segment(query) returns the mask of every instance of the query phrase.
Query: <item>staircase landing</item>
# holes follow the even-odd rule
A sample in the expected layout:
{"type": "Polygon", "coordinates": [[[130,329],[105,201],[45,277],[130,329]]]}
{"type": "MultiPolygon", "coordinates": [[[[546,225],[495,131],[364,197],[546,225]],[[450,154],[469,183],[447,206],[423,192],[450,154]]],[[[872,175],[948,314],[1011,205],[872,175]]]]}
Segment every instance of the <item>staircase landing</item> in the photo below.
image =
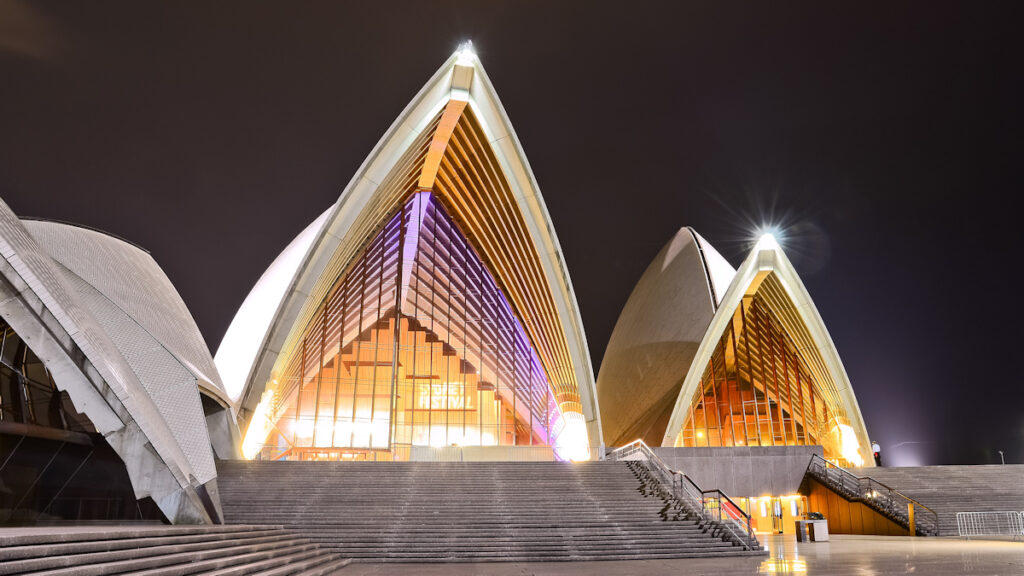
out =
{"type": "Polygon", "coordinates": [[[935,511],[938,517],[941,536],[956,536],[958,532],[956,518],[956,512],[983,511],[1024,511],[1024,465],[974,465],[968,466],[887,467],[855,468],[849,470],[859,476],[869,476],[918,501],[935,511]]]}

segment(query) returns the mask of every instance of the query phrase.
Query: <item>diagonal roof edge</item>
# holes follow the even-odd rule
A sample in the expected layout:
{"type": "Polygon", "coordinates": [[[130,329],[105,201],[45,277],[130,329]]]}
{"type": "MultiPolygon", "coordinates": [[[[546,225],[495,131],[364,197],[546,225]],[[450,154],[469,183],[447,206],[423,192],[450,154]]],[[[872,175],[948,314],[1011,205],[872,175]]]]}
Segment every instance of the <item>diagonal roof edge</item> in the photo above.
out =
{"type": "Polygon", "coordinates": [[[91,227],[44,219],[21,219],[23,225],[40,247],[44,249],[54,262],[93,287],[114,306],[122,311],[151,336],[183,366],[196,377],[206,391],[226,402],[227,398],[219,374],[192,314],[164,270],[148,251],[126,240],[91,227]]]}
{"type": "Polygon", "coordinates": [[[251,376],[256,357],[265,342],[265,338],[284,300],[284,296],[293,283],[301,265],[305,260],[332,210],[333,204],[305,228],[287,245],[266,270],[253,287],[242,303],[224,335],[214,357],[214,361],[220,374],[225,392],[230,397],[235,412],[251,376]]]}
{"type": "MultiPolygon", "coordinates": [[[[329,264],[333,255],[378,187],[387,177],[391,170],[450,97],[451,85],[451,70],[457,61],[454,54],[431,78],[399,115],[368,155],[341,194],[338,201],[327,210],[323,225],[316,234],[281,299],[263,336],[262,342],[246,367],[218,366],[222,374],[245,371],[248,375],[237,399],[236,409],[254,410],[275,365],[279,354],[300,319],[306,300],[329,264]]],[[[222,355],[219,348],[216,356],[222,355]]]]}
{"type": "Polygon", "coordinates": [[[736,271],[720,253],[705,239],[691,227],[687,227],[697,244],[699,248],[713,302],[716,309],[720,305],[729,286],[732,282],[736,275],[736,271]]]}
{"type": "Polygon", "coordinates": [[[506,179],[516,194],[516,198],[540,254],[543,268],[560,314],[564,320],[563,328],[572,359],[592,452],[603,446],[603,435],[594,373],[587,340],[575,292],[558,238],[538,184],[521,144],[488,76],[478,60],[474,58],[478,82],[474,81],[470,94],[470,105],[489,139],[491,146],[505,173],[506,179]]]}

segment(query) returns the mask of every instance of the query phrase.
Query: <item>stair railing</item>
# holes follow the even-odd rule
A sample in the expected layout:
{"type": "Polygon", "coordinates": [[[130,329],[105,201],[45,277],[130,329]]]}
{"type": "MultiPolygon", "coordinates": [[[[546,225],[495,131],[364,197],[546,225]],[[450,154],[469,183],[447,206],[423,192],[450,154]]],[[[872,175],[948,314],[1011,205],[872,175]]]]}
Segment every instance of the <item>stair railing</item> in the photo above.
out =
{"type": "Polygon", "coordinates": [[[758,549],[759,545],[754,534],[751,518],[723,492],[717,489],[703,490],[688,476],[680,471],[673,470],[642,440],[638,439],[609,453],[607,459],[617,461],[637,461],[643,463],[647,469],[671,495],[687,509],[703,520],[725,529],[732,536],[732,540],[748,550],[758,549]]]}
{"type": "Polygon", "coordinates": [[[893,520],[910,528],[912,509],[913,513],[914,533],[926,536],[939,536],[939,525],[937,513],[921,503],[870,477],[859,477],[848,470],[814,453],[807,469],[807,473],[847,499],[863,503],[893,520]]]}

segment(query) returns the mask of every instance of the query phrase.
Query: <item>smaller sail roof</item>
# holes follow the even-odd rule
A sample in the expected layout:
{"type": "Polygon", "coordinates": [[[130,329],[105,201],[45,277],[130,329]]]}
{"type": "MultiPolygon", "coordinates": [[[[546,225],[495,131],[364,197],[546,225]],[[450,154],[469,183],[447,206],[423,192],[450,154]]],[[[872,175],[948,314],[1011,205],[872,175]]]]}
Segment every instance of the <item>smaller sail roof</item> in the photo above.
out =
{"type": "Polygon", "coordinates": [[[606,445],[618,446],[641,437],[654,446],[660,444],[670,412],[678,395],[682,377],[689,369],[695,353],[735,272],[725,259],[690,227],[682,227],[659,252],[639,280],[621,312],[608,344],[597,380],[606,445]]]}
{"type": "Polygon", "coordinates": [[[765,234],[756,244],[736,272],[701,340],[698,348],[681,386],[660,444],[664,446],[672,446],[686,421],[691,401],[700,385],[702,375],[717,345],[745,296],[752,294],[765,284],[775,313],[787,336],[794,340],[816,381],[835,410],[842,413],[846,421],[841,424],[852,431],[862,451],[871,445],[853,389],[834,344],[815,305],[795,269],[774,237],[765,234]]]}

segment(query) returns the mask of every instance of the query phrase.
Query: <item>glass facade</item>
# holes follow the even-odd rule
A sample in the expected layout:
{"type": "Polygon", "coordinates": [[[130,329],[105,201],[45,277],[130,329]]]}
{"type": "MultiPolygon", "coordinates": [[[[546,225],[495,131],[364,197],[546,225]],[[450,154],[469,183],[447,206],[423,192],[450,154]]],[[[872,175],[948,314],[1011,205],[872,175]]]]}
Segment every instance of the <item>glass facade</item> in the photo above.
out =
{"type": "Polygon", "coordinates": [[[283,373],[270,384],[252,421],[265,418],[268,423],[266,441],[259,454],[264,458],[325,459],[407,459],[412,446],[553,445],[564,424],[545,369],[503,291],[436,196],[428,191],[418,191],[386,222],[337,281],[303,333],[300,346],[285,360],[283,373]]]}
{"type": "Polygon", "coordinates": [[[36,524],[40,522],[87,521],[162,520],[163,516],[151,498],[136,499],[124,464],[87,418],[76,411],[67,393],[57,389],[51,373],[22,338],[4,321],[0,319],[0,525],[36,524]]]}
{"type": "Polygon", "coordinates": [[[4,321],[0,320],[0,393],[0,423],[16,423],[83,432],[96,432],[89,423],[75,411],[67,395],[57,390],[50,372],[17,333],[4,321]]]}
{"type": "Polygon", "coordinates": [[[676,440],[675,446],[691,447],[823,445],[826,459],[844,461],[843,441],[853,433],[844,410],[819,369],[820,361],[812,347],[799,345],[807,341],[792,333],[780,313],[792,306],[774,275],[770,274],[753,290],[748,292],[719,341],[701,378],[699,387],[690,404],[686,421],[676,440]]]}

